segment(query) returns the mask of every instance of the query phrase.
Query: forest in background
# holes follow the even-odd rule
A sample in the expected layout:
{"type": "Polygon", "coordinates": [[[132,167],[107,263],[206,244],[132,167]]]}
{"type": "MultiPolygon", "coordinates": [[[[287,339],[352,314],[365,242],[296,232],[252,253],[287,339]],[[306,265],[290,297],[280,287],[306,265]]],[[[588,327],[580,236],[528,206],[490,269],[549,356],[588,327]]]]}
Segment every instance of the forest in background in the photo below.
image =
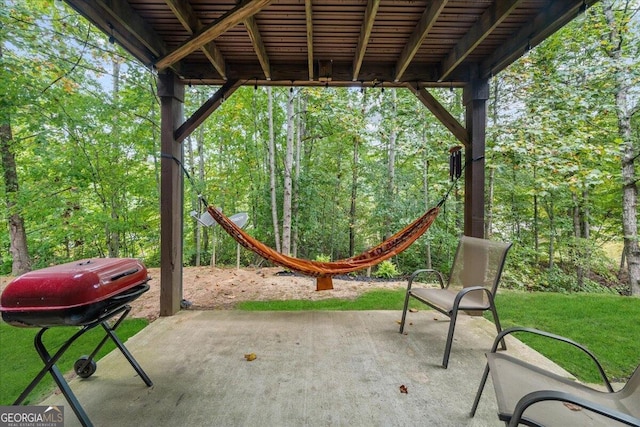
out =
{"type": "MultiPolygon", "coordinates": [[[[248,212],[247,232],[270,246],[304,259],[342,259],[375,245],[438,203],[452,189],[441,213],[428,232],[406,251],[392,260],[399,275],[429,265],[447,272],[462,228],[463,185],[450,183],[448,151],[459,143],[409,91],[403,89],[265,88],[246,82],[183,144],[185,167],[193,181],[185,180],[184,265],[236,265],[236,243],[217,227],[204,228],[189,215],[203,211],[202,198],[227,213],[248,212]]],[[[602,1],[491,80],[486,157],[487,173],[486,238],[514,241],[503,282],[519,289],[631,293],[628,264],[639,270],[636,161],[640,150],[640,32],[639,1],[602,1]],[[625,244],[627,256],[611,260],[603,248],[625,244]],[[629,212],[633,212],[635,223],[629,226],[629,212]],[[629,194],[636,194],[630,207],[629,194]]],[[[11,242],[16,224],[24,229],[29,269],[90,257],[138,257],[151,267],[159,265],[159,213],[160,117],[155,74],[138,63],[61,2],[0,0],[0,115],[3,180],[1,196],[5,202],[0,233],[0,274],[16,274],[11,242]]],[[[433,95],[464,124],[461,89],[432,89],[433,95]]],[[[186,88],[185,115],[189,116],[218,89],[196,85],[186,88]]],[[[263,262],[250,252],[241,251],[241,265],[256,265],[263,262]]]]}

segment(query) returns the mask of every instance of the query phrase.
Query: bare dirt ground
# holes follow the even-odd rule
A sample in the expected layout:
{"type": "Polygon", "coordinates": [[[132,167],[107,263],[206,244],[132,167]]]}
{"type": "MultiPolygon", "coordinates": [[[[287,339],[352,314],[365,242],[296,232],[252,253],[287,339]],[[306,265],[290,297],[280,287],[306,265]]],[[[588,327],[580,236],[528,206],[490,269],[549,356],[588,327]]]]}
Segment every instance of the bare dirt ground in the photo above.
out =
{"type": "MultiPolygon", "coordinates": [[[[190,309],[206,310],[219,309],[233,309],[239,301],[293,300],[316,300],[332,298],[353,299],[365,292],[374,289],[393,289],[406,287],[406,281],[384,281],[360,277],[356,280],[347,280],[340,278],[333,278],[334,290],[316,291],[315,278],[289,274],[279,267],[253,268],[214,268],[208,267],[186,267],[183,271],[183,298],[191,304],[190,309]]],[[[150,290],[131,304],[132,308],[131,317],[143,317],[153,321],[159,316],[160,306],[160,268],[149,268],[150,290]]],[[[0,276],[0,292],[14,277],[0,276]]]]}
{"type": "MultiPolygon", "coordinates": [[[[333,279],[334,290],[316,291],[315,278],[288,274],[279,267],[255,268],[214,268],[208,267],[188,267],[183,269],[183,298],[192,304],[190,309],[206,310],[213,309],[233,309],[239,301],[295,300],[316,300],[332,298],[354,299],[364,292],[374,289],[393,289],[406,287],[406,281],[381,281],[373,279],[346,280],[338,278],[333,279]]],[[[152,267],[149,271],[151,290],[132,303],[132,315],[136,317],[145,317],[152,321],[159,316],[160,286],[160,270],[152,267]]]]}

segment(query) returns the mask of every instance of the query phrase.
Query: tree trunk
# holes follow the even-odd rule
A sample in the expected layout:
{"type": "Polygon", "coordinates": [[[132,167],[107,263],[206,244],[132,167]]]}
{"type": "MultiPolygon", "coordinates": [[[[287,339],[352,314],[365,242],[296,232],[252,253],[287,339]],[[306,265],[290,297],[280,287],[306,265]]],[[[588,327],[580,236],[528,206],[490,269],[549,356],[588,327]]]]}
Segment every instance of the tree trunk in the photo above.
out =
{"type": "MultiPolygon", "coordinates": [[[[637,99],[635,107],[629,107],[629,98],[630,84],[634,81],[628,70],[627,62],[629,58],[622,57],[622,46],[630,37],[627,31],[620,27],[631,24],[617,20],[613,9],[615,1],[605,0],[602,2],[605,17],[609,31],[608,35],[610,48],[605,50],[612,61],[614,69],[613,77],[619,137],[622,141],[620,148],[622,176],[622,219],[624,242],[624,247],[627,263],[630,289],[633,296],[640,296],[640,247],[638,241],[637,203],[638,191],[634,161],[637,157],[634,148],[631,127],[631,116],[640,109],[637,99]]],[[[623,20],[630,18],[626,15],[623,20]]],[[[632,9],[622,7],[628,11],[632,9]]]]}
{"type": "MultiPolygon", "coordinates": [[[[430,208],[429,189],[429,162],[427,148],[426,128],[423,131],[423,151],[423,197],[425,209],[426,212],[430,208]]],[[[425,267],[430,269],[432,266],[432,261],[430,239],[428,235],[426,235],[425,254],[425,267]]]]}
{"type": "Polygon", "coordinates": [[[301,169],[302,142],[305,135],[305,121],[306,99],[303,92],[298,98],[297,119],[297,131],[295,153],[295,165],[292,212],[293,220],[292,247],[292,254],[295,258],[297,255],[298,246],[299,218],[298,220],[299,210],[299,185],[301,169]]]}
{"type": "Polygon", "coordinates": [[[273,104],[273,98],[272,89],[269,85],[267,88],[268,100],[268,112],[269,134],[269,146],[268,150],[269,160],[270,187],[272,220],[274,231],[274,238],[277,252],[281,251],[278,214],[277,205],[276,176],[276,155],[274,131],[273,104]]]}
{"type": "MultiPolygon", "coordinates": [[[[108,208],[110,212],[110,216],[111,220],[107,227],[106,233],[108,242],[108,256],[112,258],[117,258],[120,253],[120,233],[117,224],[120,220],[120,216],[119,189],[113,188],[111,191],[110,202],[108,208]]],[[[118,102],[120,79],[120,63],[113,58],[112,63],[113,82],[112,101],[115,106],[118,102]]],[[[112,126],[112,144],[113,146],[112,153],[118,152],[115,146],[118,142],[119,138],[119,124],[117,119],[114,119],[112,126]]]]}
{"type": "Polygon", "coordinates": [[[12,148],[12,134],[8,112],[0,112],[0,149],[2,157],[2,167],[4,172],[5,188],[5,196],[10,235],[10,252],[12,256],[12,275],[16,276],[30,271],[31,263],[29,256],[24,221],[17,207],[16,201],[19,193],[19,188],[15,158],[12,148]]]}
{"type": "Polygon", "coordinates": [[[291,252],[292,200],[292,180],[293,162],[294,130],[295,126],[294,119],[294,92],[292,87],[288,92],[287,111],[287,133],[285,153],[284,172],[283,205],[282,249],[282,253],[289,256],[291,252]]]}
{"type": "Polygon", "coordinates": [[[576,194],[572,192],[573,204],[573,213],[572,217],[573,219],[574,243],[571,250],[571,257],[575,265],[576,270],[577,290],[583,289],[584,283],[584,271],[582,255],[582,237],[581,216],[580,203],[576,194]]]}
{"type": "Polygon", "coordinates": [[[549,240],[548,255],[549,261],[548,266],[549,270],[554,268],[555,252],[555,215],[554,210],[553,197],[550,197],[548,204],[547,213],[549,220],[549,240]]]}
{"type": "MultiPolygon", "coordinates": [[[[359,155],[360,135],[353,136],[353,158],[352,171],[351,194],[351,199],[349,215],[349,257],[355,256],[355,226],[356,218],[357,196],[359,169],[359,155]]],[[[364,120],[366,114],[367,98],[367,92],[365,89],[362,94],[361,115],[361,119],[364,120]]]]}
{"type": "MultiPolygon", "coordinates": [[[[28,272],[31,268],[31,262],[28,251],[26,232],[23,218],[19,210],[16,202],[18,198],[19,191],[19,187],[16,163],[12,144],[13,140],[10,119],[10,115],[7,107],[0,109],[0,151],[2,159],[2,168],[4,172],[5,188],[5,197],[10,237],[10,252],[12,256],[12,275],[16,276],[28,272]]],[[[0,42],[0,59],[2,56],[2,45],[0,42]]]]}
{"type": "MultiPolygon", "coordinates": [[[[395,89],[391,91],[392,95],[391,112],[391,127],[389,135],[388,150],[388,161],[387,166],[388,170],[386,195],[387,199],[387,204],[389,207],[394,206],[395,194],[395,160],[396,152],[397,130],[397,92],[395,89]]],[[[389,209],[386,215],[384,240],[391,236],[392,232],[391,227],[391,214],[389,209]]]]}
{"type": "MultiPolygon", "coordinates": [[[[200,126],[196,134],[198,167],[198,177],[200,183],[204,183],[204,126],[200,126]]],[[[196,264],[198,267],[201,263],[201,254],[203,247],[206,252],[208,245],[208,237],[207,228],[203,227],[198,221],[197,225],[196,244],[196,264]]],[[[198,197],[196,211],[199,215],[202,211],[202,195],[199,194],[198,197]]]]}

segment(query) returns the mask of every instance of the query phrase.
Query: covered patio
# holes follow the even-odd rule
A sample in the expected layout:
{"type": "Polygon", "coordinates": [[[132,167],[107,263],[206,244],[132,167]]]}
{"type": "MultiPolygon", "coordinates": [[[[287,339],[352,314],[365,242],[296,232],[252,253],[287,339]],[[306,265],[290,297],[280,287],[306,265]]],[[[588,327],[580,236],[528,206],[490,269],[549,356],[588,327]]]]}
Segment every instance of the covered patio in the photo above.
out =
{"type": "MultiPolygon", "coordinates": [[[[279,426],[500,426],[494,394],[490,387],[486,389],[475,417],[470,419],[469,412],[484,368],[485,354],[496,336],[493,324],[481,317],[461,316],[449,368],[445,371],[440,365],[447,327],[446,318],[433,311],[411,312],[406,336],[398,333],[399,311],[327,312],[247,312],[235,311],[183,311],[174,316],[160,318],[128,341],[126,345],[155,384],[148,388],[119,351],[114,351],[98,362],[97,372],[88,379],[74,378],[69,384],[95,426],[225,426],[256,425],[279,426]],[[243,355],[255,353],[256,359],[248,362],[243,355]]],[[[564,374],[559,367],[513,338],[508,343],[509,351],[537,365],[564,374]]],[[[69,407],[65,406],[65,427],[81,425],[69,407]]],[[[63,395],[54,395],[41,404],[66,405],[63,395]]]]}
{"type": "Polygon", "coordinates": [[[111,0],[107,1],[64,0],[148,68],[158,72],[158,93],[161,103],[161,315],[170,316],[179,312],[182,295],[183,233],[183,141],[242,85],[402,88],[413,92],[464,147],[464,235],[484,238],[486,121],[490,79],[592,5],[597,0],[517,0],[495,1],[420,0],[416,1],[375,0],[249,0],[238,2],[234,0],[111,0]],[[185,119],[183,109],[186,85],[212,85],[218,89],[191,117],[185,119]],[[454,116],[431,94],[430,88],[462,89],[465,112],[463,119],[454,116]]]}
{"type": "MultiPolygon", "coordinates": [[[[490,79],[590,6],[596,0],[510,0],[506,1],[284,0],[164,0],[64,0],[146,66],[158,72],[158,93],[161,103],[161,278],[160,317],[126,344],[155,384],[148,389],[118,351],[99,361],[97,373],[87,380],[72,379],[71,386],[94,425],[152,426],[199,425],[372,425],[499,426],[494,395],[488,388],[473,419],[468,416],[496,328],[482,317],[461,316],[448,370],[440,368],[448,320],[429,310],[411,314],[407,335],[398,334],[400,313],[391,311],[250,313],[238,311],[181,311],[183,250],[183,141],[242,85],[402,88],[413,92],[464,147],[464,235],[484,237],[485,177],[485,132],[490,79]],[[217,91],[190,117],[184,118],[185,85],[213,85],[217,91]],[[433,88],[462,89],[465,113],[462,119],[453,116],[429,91],[433,88]],[[257,359],[249,362],[243,356],[255,352],[257,359]]],[[[557,366],[512,338],[508,344],[526,360],[561,371],[557,366]]],[[[64,418],[68,426],[80,425],[69,408],[64,418]]],[[[56,394],[42,403],[64,405],[64,397],[56,394]]]]}

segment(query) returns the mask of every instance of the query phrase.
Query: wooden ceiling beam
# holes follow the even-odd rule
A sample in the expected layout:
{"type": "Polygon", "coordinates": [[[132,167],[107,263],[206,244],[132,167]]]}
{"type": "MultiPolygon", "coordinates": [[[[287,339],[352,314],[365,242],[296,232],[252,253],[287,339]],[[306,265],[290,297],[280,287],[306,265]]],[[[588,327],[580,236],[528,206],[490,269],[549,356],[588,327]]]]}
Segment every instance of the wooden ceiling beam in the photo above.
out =
{"type": "MultiPolygon", "coordinates": [[[[165,0],[165,2],[170,9],[186,30],[191,34],[193,34],[201,30],[204,26],[196,15],[191,6],[190,3],[177,0],[165,0]]],[[[205,55],[212,64],[221,77],[226,80],[225,60],[222,54],[213,41],[201,47],[201,49],[205,55]]]]}
{"type": "Polygon", "coordinates": [[[203,121],[208,117],[227,99],[241,86],[241,82],[237,80],[229,80],[221,87],[190,117],[174,132],[174,138],[176,142],[180,143],[190,135],[194,130],[198,128],[203,121]]]}
{"type": "Polygon", "coordinates": [[[313,19],[312,0],[305,0],[306,31],[307,39],[307,51],[308,73],[308,79],[313,82],[314,79],[314,63],[313,40],[313,19]]]}
{"type": "Polygon", "coordinates": [[[259,12],[263,8],[269,4],[273,0],[246,0],[197,32],[183,44],[157,61],[155,65],[160,70],[165,68],[187,56],[192,52],[204,46],[240,23],[259,12]]]}
{"type": "Polygon", "coordinates": [[[466,147],[470,145],[470,136],[467,130],[442,104],[438,102],[436,98],[431,95],[431,93],[424,88],[412,83],[409,83],[404,86],[412,91],[416,96],[447,129],[466,147]]]}
{"type": "Polygon", "coordinates": [[[146,66],[151,66],[158,56],[155,50],[149,49],[148,43],[142,43],[139,37],[126,37],[125,35],[128,31],[127,27],[119,23],[117,19],[113,19],[110,13],[97,3],[91,3],[79,0],[67,0],[70,6],[80,14],[86,18],[106,34],[114,37],[121,46],[146,66]]]}
{"type": "Polygon", "coordinates": [[[481,63],[479,78],[489,78],[504,69],[527,51],[538,44],[565,25],[587,7],[597,2],[599,0],[573,0],[571,1],[559,1],[549,2],[549,6],[540,13],[526,25],[522,27],[502,45],[497,48],[494,53],[481,63]]]}
{"type": "Polygon", "coordinates": [[[352,80],[357,81],[360,70],[365,54],[372,30],[375,20],[378,8],[379,8],[380,0],[369,0],[366,8],[357,46],[353,62],[353,75],[352,80]]]}
{"type": "Polygon", "coordinates": [[[429,3],[429,5],[425,10],[403,50],[396,64],[396,71],[394,81],[399,81],[408,66],[412,60],[429,32],[444,8],[448,0],[436,0],[429,3]]]}
{"type": "Polygon", "coordinates": [[[264,75],[267,80],[271,80],[270,61],[258,27],[254,17],[252,16],[244,21],[245,28],[246,28],[263,71],[264,75]]]}
{"type": "Polygon", "coordinates": [[[482,15],[450,52],[442,64],[442,73],[438,81],[444,81],[449,75],[485,38],[513,12],[523,0],[499,0],[492,4],[482,15]]]}
{"type": "MultiPolygon", "coordinates": [[[[332,86],[344,83],[344,85],[358,87],[362,85],[385,86],[389,83],[392,87],[400,85],[404,82],[393,82],[394,65],[386,64],[364,64],[356,82],[352,82],[352,62],[331,62],[331,75],[326,77],[324,82],[332,86]],[[327,81],[330,76],[332,81],[327,81]]],[[[458,67],[453,76],[454,82],[437,83],[439,68],[434,65],[418,64],[412,63],[405,72],[406,82],[431,82],[434,86],[445,87],[461,87],[467,80],[468,72],[463,73],[465,67],[458,67]]],[[[299,82],[319,82],[317,75],[314,81],[307,79],[307,63],[275,63],[271,62],[271,79],[275,81],[289,81],[293,87],[299,82]]],[[[257,78],[258,84],[265,84],[269,85],[268,81],[261,79],[262,69],[258,63],[234,62],[227,62],[228,79],[239,80],[251,85],[255,84],[257,78]]],[[[205,63],[191,64],[183,68],[184,79],[193,84],[210,84],[219,85],[224,83],[209,65],[205,63]]]]}

